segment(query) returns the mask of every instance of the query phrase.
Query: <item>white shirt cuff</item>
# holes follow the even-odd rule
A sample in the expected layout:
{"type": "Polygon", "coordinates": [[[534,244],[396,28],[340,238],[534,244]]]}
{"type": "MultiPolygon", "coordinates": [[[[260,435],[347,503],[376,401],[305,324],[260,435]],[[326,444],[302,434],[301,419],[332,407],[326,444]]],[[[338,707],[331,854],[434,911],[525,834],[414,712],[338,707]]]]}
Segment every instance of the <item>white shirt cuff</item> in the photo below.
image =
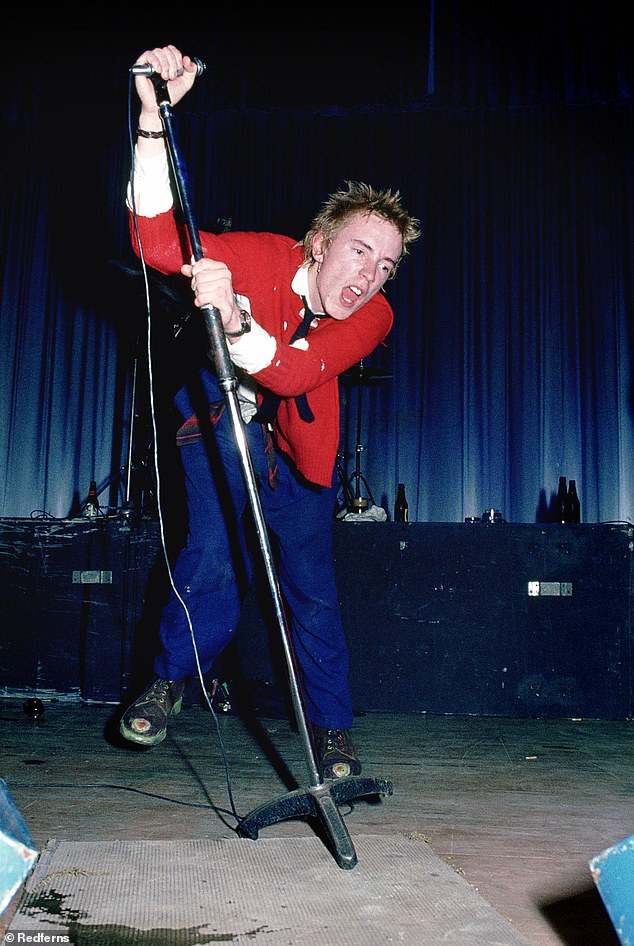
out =
{"type": "Polygon", "coordinates": [[[251,326],[251,331],[242,336],[232,344],[228,345],[230,358],[234,364],[248,373],[253,374],[269,366],[274,358],[277,346],[275,338],[268,333],[253,320],[251,326]]]}

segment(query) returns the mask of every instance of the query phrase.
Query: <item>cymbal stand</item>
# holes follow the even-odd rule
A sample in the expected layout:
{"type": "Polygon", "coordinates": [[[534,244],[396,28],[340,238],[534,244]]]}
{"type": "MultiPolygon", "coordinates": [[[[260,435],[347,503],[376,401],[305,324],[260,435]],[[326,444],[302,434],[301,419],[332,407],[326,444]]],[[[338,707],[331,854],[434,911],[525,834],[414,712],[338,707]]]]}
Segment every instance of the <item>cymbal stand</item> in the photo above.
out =
{"type": "Polygon", "coordinates": [[[350,487],[344,466],[345,455],[341,452],[338,452],[336,462],[337,477],[339,485],[339,490],[337,494],[337,500],[335,512],[335,518],[340,518],[346,513],[351,511],[353,507],[354,497],[350,487]]]}
{"type": "MultiPolygon", "coordinates": [[[[351,870],[357,863],[356,852],[338,806],[358,797],[372,795],[392,795],[392,785],[388,780],[357,777],[336,779],[331,783],[325,783],[321,778],[307,721],[279,584],[246,437],[237,394],[237,377],[230,358],[219,311],[211,306],[200,308],[210,343],[210,350],[223,392],[234,435],[280,633],[286,663],[291,700],[308,770],[309,785],[260,806],[239,821],[238,832],[255,841],[261,828],[291,818],[309,816],[321,820],[339,867],[351,870]]],[[[187,171],[179,151],[170,98],[166,83],[154,75],[153,82],[179,198],[194,258],[199,261],[204,255],[193,212],[187,171]]]]}
{"type": "Polygon", "coordinates": [[[374,499],[367,481],[361,471],[361,455],[364,449],[361,439],[362,395],[364,379],[364,365],[363,359],[358,363],[359,377],[357,388],[357,421],[356,426],[355,469],[350,478],[349,492],[353,494],[350,510],[352,512],[361,512],[367,510],[370,505],[374,505],[374,499]],[[361,495],[361,486],[362,482],[367,492],[367,498],[361,495]]]}

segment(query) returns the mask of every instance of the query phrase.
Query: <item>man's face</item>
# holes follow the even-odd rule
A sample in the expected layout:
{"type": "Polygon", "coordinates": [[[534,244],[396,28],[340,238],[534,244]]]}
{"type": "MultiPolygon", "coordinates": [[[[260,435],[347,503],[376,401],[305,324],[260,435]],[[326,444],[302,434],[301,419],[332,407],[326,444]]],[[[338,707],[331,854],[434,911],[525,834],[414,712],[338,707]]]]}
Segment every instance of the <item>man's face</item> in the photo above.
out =
{"type": "Polygon", "coordinates": [[[311,269],[314,278],[317,298],[312,307],[319,305],[320,310],[337,320],[344,320],[372,298],[382,287],[394,270],[402,252],[402,238],[395,225],[375,214],[358,213],[350,217],[336,234],[329,246],[325,249],[323,233],[316,234],[313,241],[313,258],[321,265],[320,272],[314,265],[311,269]]]}

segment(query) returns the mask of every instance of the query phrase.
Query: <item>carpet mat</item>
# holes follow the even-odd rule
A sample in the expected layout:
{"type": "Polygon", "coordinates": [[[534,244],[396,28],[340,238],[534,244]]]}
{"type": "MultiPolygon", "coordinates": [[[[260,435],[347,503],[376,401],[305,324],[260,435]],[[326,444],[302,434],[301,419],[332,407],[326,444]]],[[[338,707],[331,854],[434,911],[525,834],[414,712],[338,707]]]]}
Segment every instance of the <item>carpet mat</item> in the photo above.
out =
{"type": "Polygon", "coordinates": [[[47,934],[29,942],[66,942],[74,946],[205,946],[212,943],[248,944],[252,946],[384,946],[530,946],[527,941],[419,837],[359,836],[354,843],[359,860],[353,870],[342,870],[319,838],[148,841],[48,842],[25,885],[21,903],[8,928],[7,943],[25,941],[24,935],[47,934]]]}

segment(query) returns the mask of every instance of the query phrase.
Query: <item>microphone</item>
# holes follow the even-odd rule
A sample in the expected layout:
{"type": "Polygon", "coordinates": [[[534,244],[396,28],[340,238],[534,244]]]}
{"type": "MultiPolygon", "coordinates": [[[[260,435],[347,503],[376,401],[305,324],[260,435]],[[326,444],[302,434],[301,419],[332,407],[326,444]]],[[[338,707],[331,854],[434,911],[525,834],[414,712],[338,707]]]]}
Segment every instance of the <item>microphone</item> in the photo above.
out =
{"type": "MultiPolygon", "coordinates": [[[[158,74],[152,65],[148,63],[133,65],[130,69],[130,73],[134,76],[144,76],[150,78],[158,74]]],[[[199,77],[205,72],[206,66],[203,61],[196,57],[191,57],[193,62],[196,66],[196,76],[199,77]]],[[[178,77],[182,76],[185,70],[179,70],[177,74],[178,77]]]]}

